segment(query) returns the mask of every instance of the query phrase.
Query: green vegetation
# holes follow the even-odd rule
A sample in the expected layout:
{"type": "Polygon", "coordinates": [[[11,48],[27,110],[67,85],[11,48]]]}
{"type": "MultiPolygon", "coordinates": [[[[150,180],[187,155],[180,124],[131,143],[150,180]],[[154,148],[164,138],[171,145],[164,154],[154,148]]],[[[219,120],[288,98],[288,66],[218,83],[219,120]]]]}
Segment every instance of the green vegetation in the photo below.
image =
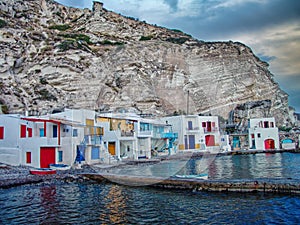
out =
{"type": "Polygon", "coordinates": [[[46,78],[41,77],[40,79],[40,83],[44,85],[48,84],[47,80],[46,79],[46,78]]]}
{"type": "Polygon", "coordinates": [[[5,21],[1,19],[0,20],[0,28],[2,28],[6,26],[7,25],[6,21],[5,21]]]}
{"type": "Polygon", "coordinates": [[[53,25],[49,27],[49,29],[53,29],[61,31],[64,31],[70,28],[70,26],[66,24],[61,24],[63,25],[53,25]]]}
{"type": "Polygon", "coordinates": [[[53,101],[57,101],[57,98],[46,89],[43,89],[36,92],[40,95],[40,99],[42,100],[53,101]]]}
{"type": "Polygon", "coordinates": [[[176,29],[171,29],[172,31],[180,33],[184,33],[180,30],[176,29]]]}
{"type": "Polygon", "coordinates": [[[84,41],[89,44],[91,44],[90,37],[84,34],[68,33],[64,34],[59,34],[59,36],[61,36],[65,38],[72,39],[78,41],[84,41]]]}
{"type": "Polygon", "coordinates": [[[2,105],[0,104],[1,109],[3,114],[9,114],[9,111],[7,105],[2,105]]]}
{"type": "Polygon", "coordinates": [[[281,131],[288,132],[293,128],[290,127],[280,126],[279,129],[281,131]]]}
{"type": "Polygon", "coordinates": [[[142,37],[138,40],[142,41],[145,41],[153,39],[153,36],[151,35],[147,36],[140,36],[142,37]]]}

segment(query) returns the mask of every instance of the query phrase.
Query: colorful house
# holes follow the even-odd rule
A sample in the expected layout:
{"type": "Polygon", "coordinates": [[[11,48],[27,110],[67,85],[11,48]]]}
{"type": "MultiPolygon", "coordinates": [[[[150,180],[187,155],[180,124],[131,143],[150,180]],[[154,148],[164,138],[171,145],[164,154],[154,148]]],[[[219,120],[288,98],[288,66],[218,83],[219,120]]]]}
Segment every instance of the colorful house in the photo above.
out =
{"type": "Polygon", "coordinates": [[[102,141],[103,129],[95,124],[95,112],[86,110],[65,110],[64,112],[40,117],[27,117],[19,115],[0,115],[0,161],[12,165],[25,165],[40,168],[47,168],[51,164],[66,164],[72,166],[75,161],[91,164],[105,161],[100,157],[105,157],[105,149],[102,148],[102,141]]]}
{"type": "Polygon", "coordinates": [[[258,118],[254,119],[250,119],[249,122],[248,134],[249,142],[249,148],[251,149],[266,150],[270,150],[279,149],[280,145],[279,144],[279,136],[278,129],[275,124],[275,118],[258,118]]]}
{"type": "Polygon", "coordinates": [[[168,124],[163,123],[157,119],[144,118],[138,115],[131,113],[103,113],[98,115],[97,120],[104,128],[105,131],[103,137],[104,144],[108,149],[109,153],[113,156],[115,160],[126,160],[151,159],[152,155],[154,151],[159,152],[167,150],[168,154],[172,154],[174,151],[173,143],[177,136],[177,135],[170,132],[168,124]]]}
{"type": "Polygon", "coordinates": [[[173,126],[173,131],[178,133],[178,150],[199,150],[216,151],[220,151],[221,141],[221,134],[220,136],[218,117],[216,116],[209,116],[187,115],[181,115],[179,116],[165,117],[164,120],[173,126]]]}
{"type": "Polygon", "coordinates": [[[12,165],[24,165],[43,168],[49,167],[49,164],[55,163],[59,160],[57,153],[61,145],[61,138],[60,134],[62,125],[60,121],[52,120],[48,118],[43,118],[25,117],[18,115],[0,115],[0,162],[12,165]]]}
{"type": "Polygon", "coordinates": [[[104,145],[108,150],[109,154],[112,156],[111,161],[113,160],[136,159],[138,158],[138,150],[137,152],[138,147],[137,134],[136,132],[138,128],[138,121],[136,115],[121,113],[104,113],[97,115],[97,122],[103,127],[105,131],[103,137],[103,141],[104,145]]]}
{"type": "Polygon", "coordinates": [[[49,117],[54,120],[59,121],[64,124],[62,127],[61,139],[62,139],[61,147],[58,153],[62,159],[60,162],[70,165],[74,163],[93,164],[107,161],[109,156],[107,150],[103,145],[102,138],[104,131],[103,127],[97,124],[96,118],[96,112],[91,110],[87,110],[65,109],[64,112],[53,114],[49,117]]]}

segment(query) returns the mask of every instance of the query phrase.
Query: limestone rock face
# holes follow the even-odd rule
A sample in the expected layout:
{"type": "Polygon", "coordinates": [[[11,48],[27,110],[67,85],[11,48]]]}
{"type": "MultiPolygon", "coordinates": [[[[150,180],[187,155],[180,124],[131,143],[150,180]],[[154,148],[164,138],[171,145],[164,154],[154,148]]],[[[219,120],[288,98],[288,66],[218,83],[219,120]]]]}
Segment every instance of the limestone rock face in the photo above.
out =
{"type": "MultiPolygon", "coordinates": [[[[269,101],[268,116],[275,116],[280,125],[289,121],[288,95],[281,90],[268,69],[268,64],[262,61],[254,55],[250,48],[241,43],[233,42],[205,42],[197,40],[177,30],[171,30],[147,24],[106,10],[101,3],[94,3],[93,10],[69,8],[50,0],[1,0],[0,5],[0,91],[0,104],[7,106],[10,113],[21,113],[28,111],[32,114],[42,114],[66,107],[73,108],[86,108],[98,110],[115,110],[124,109],[159,115],[178,113],[197,113],[219,115],[226,119],[231,111],[241,104],[258,101],[269,101]]],[[[260,113],[248,114],[247,118],[260,113]]]]}

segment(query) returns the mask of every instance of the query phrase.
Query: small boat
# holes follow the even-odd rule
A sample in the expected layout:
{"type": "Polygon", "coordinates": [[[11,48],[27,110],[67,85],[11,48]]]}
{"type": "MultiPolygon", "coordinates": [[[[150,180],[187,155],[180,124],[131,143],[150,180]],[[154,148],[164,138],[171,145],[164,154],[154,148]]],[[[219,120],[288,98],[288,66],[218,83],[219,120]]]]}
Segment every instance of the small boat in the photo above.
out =
{"type": "Polygon", "coordinates": [[[49,166],[51,169],[58,170],[68,170],[72,167],[71,166],[64,164],[49,164],[49,166]]]}
{"type": "Polygon", "coordinates": [[[49,168],[33,168],[35,169],[30,169],[30,174],[37,175],[45,175],[56,174],[56,170],[49,168]]]}
{"type": "Polygon", "coordinates": [[[196,175],[175,175],[176,178],[193,179],[200,179],[207,180],[208,178],[208,174],[198,174],[196,175]]]}

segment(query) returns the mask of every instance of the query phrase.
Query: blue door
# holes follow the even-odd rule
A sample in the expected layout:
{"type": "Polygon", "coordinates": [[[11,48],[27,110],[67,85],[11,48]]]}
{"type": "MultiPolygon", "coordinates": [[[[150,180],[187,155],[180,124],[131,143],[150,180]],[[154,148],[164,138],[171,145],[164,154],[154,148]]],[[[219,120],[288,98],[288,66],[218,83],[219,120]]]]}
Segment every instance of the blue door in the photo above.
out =
{"type": "Polygon", "coordinates": [[[189,135],[189,149],[195,149],[195,135],[189,135]]]}
{"type": "Polygon", "coordinates": [[[91,155],[91,159],[94,160],[95,159],[99,159],[100,157],[100,152],[99,147],[92,147],[91,155]]]}

